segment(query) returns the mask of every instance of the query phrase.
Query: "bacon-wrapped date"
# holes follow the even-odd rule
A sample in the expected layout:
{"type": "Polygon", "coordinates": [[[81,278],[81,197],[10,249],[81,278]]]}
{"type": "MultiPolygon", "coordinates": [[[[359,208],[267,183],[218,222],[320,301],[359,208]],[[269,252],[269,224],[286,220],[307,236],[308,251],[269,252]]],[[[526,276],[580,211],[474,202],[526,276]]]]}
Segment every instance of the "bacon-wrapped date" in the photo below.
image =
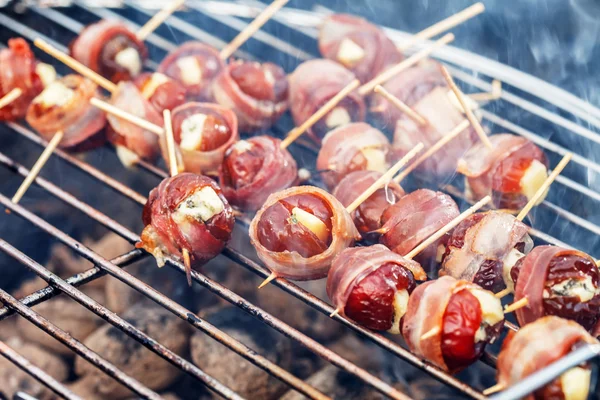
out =
{"type": "MultiPolygon", "coordinates": [[[[428,121],[424,126],[416,122],[379,94],[374,94],[371,99],[371,110],[384,122],[394,130],[393,148],[399,157],[405,154],[421,142],[428,147],[439,141],[444,135],[449,133],[465,119],[460,106],[453,93],[449,88],[441,72],[441,64],[433,61],[427,60],[409,69],[389,80],[384,86],[387,90],[408,105],[428,121]]],[[[442,179],[455,173],[458,159],[478,141],[477,136],[473,128],[468,128],[421,164],[416,170],[442,179]]]]}
{"type": "Polygon", "coordinates": [[[182,173],[173,177],[167,178],[160,183],[158,187],[152,190],[143,211],[143,222],[145,227],[141,235],[141,242],[137,244],[137,248],[142,248],[154,255],[159,265],[164,265],[164,256],[171,256],[181,260],[183,249],[187,250],[190,255],[192,267],[197,268],[218,255],[229,241],[235,222],[232,209],[217,183],[208,177],[189,173],[182,173]]]}
{"type": "MultiPolygon", "coordinates": [[[[539,319],[523,327],[519,331],[510,333],[503,343],[502,348],[498,356],[497,369],[497,381],[503,387],[509,387],[530,375],[557,361],[581,345],[599,343],[584,328],[573,322],[553,316],[548,316],[539,319]]],[[[555,380],[524,398],[526,400],[573,400],[588,399],[591,381],[591,370],[588,365],[584,364],[567,371],[555,380]]]]}
{"type": "MultiPolygon", "coordinates": [[[[124,165],[129,166],[133,165],[138,162],[140,158],[146,159],[151,161],[155,159],[159,152],[159,137],[154,133],[146,130],[113,114],[108,114],[107,117],[109,124],[107,131],[107,138],[116,148],[117,154],[124,165]]],[[[116,92],[112,94],[110,102],[113,106],[150,122],[159,126],[163,126],[163,120],[162,116],[142,94],[138,89],[133,82],[120,82],[116,92]]]]}
{"type": "Polygon", "coordinates": [[[493,342],[498,338],[504,319],[501,302],[490,292],[472,283],[446,276],[418,285],[409,298],[407,309],[402,322],[402,333],[410,350],[414,353],[443,369],[452,373],[460,371],[480,358],[487,344],[493,342]]]}
{"type": "Polygon", "coordinates": [[[298,171],[296,162],[287,149],[280,148],[281,140],[268,136],[257,136],[246,140],[241,140],[235,143],[227,149],[223,162],[219,169],[219,179],[224,193],[232,205],[236,206],[243,210],[256,211],[262,206],[270,195],[293,186],[298,180],[298,171]]]}
{"type": "Polygon", "coordinates": [[[364,83],[374,78],[390,66],[399,63],[404,57],[394,44],[380,28],[359,17],[346,14],[334,14],[325,19],[319,33],[319,50],[324,57],[338,62],[350,70],[364,83]]]}
{"type": "Polygon", "coordinates": [[[18,98],[0,109],[0,121],[11,121],[23,118],[26,114],[29,105],[34,97],[41,93],[45,86],[51,83],[54,79],[56,75],[54,69],[50,65],[37,62],[27,42],[22,38],[13,38],[8,40],[8,48],[0,50],[0,98],[2,98],[14,89],[20,89],[22,93],[18,98]]]}
{"type": "Polygon", "coordinates": [[[455,227],[447,243],[440,274],[473,282],[486,289],[497,293],[507,287],[513,289],[513,282],[510,276],[511,270],[517,261],[533,248],[533,242],[528,233],[529,227],[518,220],[512,215],[505,212],[492,210],[484,213],[477,213],[467,218],[455,227]]]}
{"type": "Polygon", "coordinates": [[[518,261],[511,271],[511,276],[515,283],[515,302],[526,297],[529,303],[515,312],[520,325],[524,326],[546,315],[552,315],[576,321],[595,336],[600,335],[600,273],[593,258],[580,251],[553,246],[537,246],[528,255],[518,261]]]}
{"type": "Polygon", "coordinates": [[[105,144],[106,139],[103,129],[106,124],[105,114],[99,109],[90,105],[90,99],[99,95],[98,86],[90,80],[77,75],[67,75],[59,80],[52,82],[36,97],[32,101],[27,111],[26,120],[45,140],[50,140],[58,131],[62,131],[64,135],[59,145],[60,147],[83,151],[105,144]]]}
{"type": "Polygon", "coordinates": [[[86,27],[70,45],[71,56],[94,71],[114,82],[133,80],[142,71],[143,63],[147,56],[147,50],[143,42],[137,39],[136,35],[120,22],[112,20],[102,20],[86,27]]]}
{"type": "MultiPolygon", "coordinates": [[[[377,234],[370,234],[381,227],[381,217],[385,209],[391,204],[395,204],[405,193],[400,185],[392,181],[386,187],[379,189],[367,199],[351,214],[353,218],[355,225],[363,237],[363,239],[370,239],[377,234]]],[[[348,206],[382,176],[382,173],[374,171],[356,171],[350,173],[343,178],[332,193],[346,208],[348,206]]]]}
{"type": "MultiPolygon", "coordinates": [[[[473,199],[479,199],[491,194],[495,207],[519,211],[532,197],[548,176],[548,161],[543,151],[537,146],[526,138],[510,134],[498,134],[490,137],[493,149],[489,150],[483,143],[479,143],[472,147],[459,161],[457,171],[465,176],[467,196],[473,199]]],[[[546,197],[542,196],[538,202],[538,204],[546,197]]]]}
{"type": "MultiPolygon", "coordinates": [[[[398,254],[405,255],[426,239],[451,221],[460,214],[458,207],[451,197],[443,193],[425,189],[420,189],[402,197],[395,204],[391,205],[384,210],[381,219],[382,224],[380,242],[398,254]]],[[[444,245],[450,234],[449,233],[420,253],[417,259],[427,272],[431,272],[441,259],[440,248],[444,245]]]]}
{"type": "MultiPolygon", "coordinates": [[[[236,115],[228,108],[216,104],[191,102],[178,107],[172,111],[172,123],[174,138],[176,145],[176,155],[185,167],[185,171],[212,175],[216,175],[223,161],[226,150],[239,139],[236,115]]],[[[166,138],[162,138],[160,142],[164,158],[168,160],[168,152],[166,142],[166,138]]]]}
{"type": "MultiPolygon", "coordinates": [[[[338,93],[355,78],[354,74],[338,64],[330,60],[317,59],[304,62],[289,76],[289,96],[290,108],[295,124],[300,125],[316,112],[328,101],[338,93]]],[[[352,122],[363,121],[365,117],[365,104],[363,99],[355,90],[339,102],[337,106],[309,129],[306,133],[319,144],[328,131],[342,125],[352,122]]]]}
{"type": "Polygon", "coordinates": [[[192,41],[183,44],[168,55],[161,63],[157,71],[166,75],[182,84],[186,88],[189,99],[196,101],[213,101],[213,81],[221,72],[225,67],[225,63],[221,59],[218,51],[214,48],[203,43],[192,41]]]}
{"type": "Polygon", "coordinates": [[[142,94],[161,114],[165,109],[172,110],[186,101],[186,89],[178,82],[158,72],[152,73],[147,72],[140,75],[136,78],[134,82],[142,94]]]}
{"type": "Polygon", "coordinates": [[[288,108],[288,85],[286,73],[282,68],[272,63],[262,63],[240,60],[229,64],[215,80],[213,84],[213,95],[216,102],[233,110],[238,117],[239,129],[244,132],[253,132],[271,127],[288,108]]]}
{"type": "Polygon", "coordinates": [[[410,293],[416,288],[416,280],[426,280],[426,274],[418,263],[392,252],[384,246],[379,244],[374,246],[349,248],[342,251],[333,261],[327,280],[327,293],[339,313],[370,329],[390,332],[400,334],[400,322],[406,310],[410,293]]]}
{"type": "Polygon", "coordinates": [[[347,174],[354,171],[364,170],[377,171],[383,173],[390,169],[387,160],[390,150],[390,145],[386,136],[380,131],[366,123],[358,122],[341,126],[329,132],[323,139],[316,163],[317,170],[323,171],[321,175],[328,188],[333,189],[341,180],[347,174]]]}
{"type": "Polygon", "coordinates": [[[339,201],[322,189],[310,186],[298,186],[271,195],[252,221],[249,232],[251,241],[259,257],[276,276],[296,280],[306,280],[319,279],[326,276],[334,257],[344,249],[352,245],[360,236],[350,216],[339,201]]]}

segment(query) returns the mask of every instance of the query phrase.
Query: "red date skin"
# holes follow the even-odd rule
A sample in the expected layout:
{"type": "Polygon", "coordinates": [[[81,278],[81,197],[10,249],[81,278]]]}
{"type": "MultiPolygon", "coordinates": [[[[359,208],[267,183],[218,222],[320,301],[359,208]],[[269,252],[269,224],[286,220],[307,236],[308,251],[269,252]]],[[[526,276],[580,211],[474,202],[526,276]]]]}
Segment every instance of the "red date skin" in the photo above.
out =
{"type": "MultiPolygon", "coordinates": [[[[179,82],[169,78],[169,80],[157,87],[148,99],[153,106],[160,112],[162,113],[165,109],[172,110],[185,102],[186,90],[179,82]]],[[[138,76],[134,82],[143,94],[145,87],[152,81],[152,73],[144,73],[138,76]]]]}
{"type": "Polygon", "coordinates": [[[138,54],[142,54],[143,49],[139,48],[137,44],[125,35],[116,35],[106,43],[100,55],[99,74],[110,79],[115,82],[126,80],[130,80],[131,78],[130,72],[115,61],[116,55],[121,51],[130,47],[137,50],[138,54]]]}
{"type": "Polygon", "coordinates": [[[394,300],[394,296],[397,291],[406,289],[410,295],[416,286],[415,279],[410,271],[404,267],[394,263],[388,262],[383,265],[362,279],[353,289],[348,298],[344,311],[347,316],[361,325],[369,329],[384,331],[389,330],[392,326],[395,317],[393,304],[394,300]],[[395,287],[392,287],[389,282],[395,282],[395,287]]]}
{"type": "Polygon", "coordinates": [[[261,244],[270,251],[278,252],[289,251],[297,251],[302,257],[307,258],[320,254],[328,248],[332,241],[332,221],[333,213],[327,202],[316,195],[308,194],[298,194],[279,201],[265,210],[258,224],[258,238],[261,244]],[[322,241],[311,231],[300,223],[292,221],[292,211],[295,206],[312,214],[324,222],[328,230],[328,237],[326,242],[322,241]]]}
{"type": "MultiPolygon", "coordinates": [[[[350,98],[346,97],[338,103],[338,105],[333,109],[341,107],[345,109],[350,117],[352,122],[358,122],[355,119],[358,114],[359,116],[360,106],[355,101],[350,98]]],[[[328,116],[329,118],[330,112],[322,118],[312,127],[312,131],[315,135],[321,139],[323,139],[328,132],[335,128],[329,128],[326,123],[328,116]]],[[[319,105],[316,110],[320,109],[326,102],[326,100],[324,103],[319,105]]],[[[348,173],[360,169],[356,169],[348,169],[348,173]]]]}
{"type": "Polygon", "coordinates": [[[288,95],[288,84],[285,72],[282,68],[272,63],[261,64],[256,62],[246,62],[237,66],[231,70],[231,77],[243,92],[255,99],[265,101],[269,101],[278,103],[286,100],[288,95]],[[269,71],[274,78],[274,82],[270,82],[265,75],[269,71]]]}
{"type": "Polygon", "coordinates": [[[252,148],[241,153],[237,152],[234,147],[230,147],[226,153],[224,158],[222,170],[223,179],[222,186],[232,187],[236,189],[249,185],[253,182],[256,175],[260,170],[263,164],[264,158],[264,148],[261,146],[252,146],[252,148]]]}
{"type": "Polygon", "coordinates": [[[524,174],[534,160],[541,161],[547,168],[548,164],[545,154],[534,143],[529,143],[511,154],[496,165],[494,173],[492,175],[492,195],[494,203],[497,208],[512,209],[520,209],[526,204],[528,200],[522,193],[520,182],[524,174]]]}
{"type": "Polygon", "coordinates": [[[214,150],[225,144],[229,139],[233,133],[226,120],[213,110],[200,107],[186,108],[184,111],[178,112],[173,115],[173,122],[174,139],[177,144],[181,144],[181,131],[183,122],[190,116],[201,113],[207,116],[203,126],[201,146],[197,151],[204,152],[214,150]]]}
{"type": "MultiPolygon", "coordinates": [[[[596,294],[589,302],[581,302],[578,296],[559,296],[543,299],[544,315],[553,315],[575,321],[584,327],[588,332],[592,329],[600,318],[600,295],[596,294]]],[[[545,285],[545,289],[551,293],[551,287],[568,279],[580,279],[590,276],[594,287],[597,288],[600,280],[600,274],[597,267],[589,259],[573,254],[555,257],[551,260],[545,285]]],[[[511,278],[516,282],[518,278],[520,269],[522,262],[521,258],[511,270],[511,278]]]]}

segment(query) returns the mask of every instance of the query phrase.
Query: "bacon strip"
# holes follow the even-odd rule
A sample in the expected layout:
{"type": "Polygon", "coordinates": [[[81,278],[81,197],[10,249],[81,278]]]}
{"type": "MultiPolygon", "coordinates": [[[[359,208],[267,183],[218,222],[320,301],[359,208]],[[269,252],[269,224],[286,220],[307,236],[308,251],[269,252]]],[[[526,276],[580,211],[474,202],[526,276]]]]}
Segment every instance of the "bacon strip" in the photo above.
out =
{"type": "Polygon", "coordinates": [[[172,110],[185,102],[186,94],[186,89],[178,82],[160,73],[144,73],[136,78],[134,82],[142,94],[161,114],[165,109],[172,110]],[[153,80],[157,78],[165,81],[158,86],[153,87],[153,80]]]}
{"type": "Polygon", "coordinates": [[[436,280],[426,282],[418,286],[410,296],[406,313],[403,319],[402,334],[411,352],[443,369],[448,370],[442,351],[442,324],[446,308],[453,294],[465,289],[480,289],[477,285],[461,280],[457,280],[447,275],[436,280]],[[434,329],[439,329],[438,333],[423,340],[420,337],[434,329]]]}
{"type": "MultiPolygon", "coordinates": [[[[336,308],[344,315],[345,307],[348,299],[355,286],[365,277],[386,263],[394,263],[402,266],[410,270],[416,280],[426,280],[427,276],[421,266],[415,261],[407,259],[397,254],[392,252],[384,246],[379,244],[374,246],[348,248],[343,251],[334,259],[328,274],[326,292],[336,308]]],[[[395,290],[395,282],[390,282],[390,286],[392,284],[395,290]]]]}
{"type": "Polygon", "coordinates": [[[258,68],[258,65],[248,65],[264,73],[262,77],[252,75],[248,78],[256,78],[253,82],[248,83],[254,86],[252,90],[258,93],[267,94],[264,98],[257,98],[245,92],[232,76],[232,73],[240,69],[244,69],[247,64],[258,64],[240,60],[229,64],[215,80],[213,84],[213,95],[216,102],[233,110],[237,114],[240,131],[250,132],[267,129],[273,125],[288,108],[287,89],[287,78],[284,71],[278,66],[271,63],[267,63],[258,68]]]}
{"type": "MultiPolygon", "coordinates": [[[[580,342],[594,344],[599,343],[585,329],[575,322],[552,316],[546,316],[535,321],[522,328],[504,341],[502,348],[498,356],[497,369],[497,379],[499,384],[508,387],[518,382],[524,378],[556,361],[564,356],[572,350],[573,346],[580,342]]],[[[531,395],[526,398],[530,400],[535,397],[531,395]]]]}
{"type": "Polygon", "coordinates": [[[225,195],[232,204],[244,210],[256,211],[262,206],[270,195],[293,186],[298,181],[296,161],[287,150],[280,147],[281,140],[268,136],[257,136],[247,140],[235,143],[227,149],[224,160],[219,170],[219,178],[225,195]],[[255,163],[249,161],[248,156],[260,166],[255,167],[255,163]]]}
{"type": "Polygon", "coordinates": [[[271,195],[253,219],[249,229],[250,239],[257,252],[258,256],[273,273],[280,277],[296,280],[306,280],[319,279],[326,276],[333,260],[337,254],[354,243],[360,236],[355,227],[351,217],[339,202],[330,194],[320,188],[309,186],[299,186],[287,189],[271,195]],[[320,254],[309,258],[304,258],[296,252],[277,252],[271,251],[264,247],[258,239],[258,223],[266,209],[277,202],[293,195],[304,193],[314,195],[326,200],[333,212],[331,233],[332,241],[328,248],[320,254]]]}
{"type": "Polygon", "coordinates": [[[364,83],[378,75],[390,66],[399,63],[404,57],[394,44],[380,28],[359,17],[346,14],[335,14],[325,19],[319,33],[319,50],[324,57],[341,63],[351,70],[364,83]],[[348,44],[362,48],[363,56],[355,60],[353,56],[350,60],[344,54],[344,47],[348,44]]]}
{"type": "Polygon", "coordinates": [[[324,138],[316,161],[317,170],[323,171],[322,177],[327,186],[332,189],[339,183],[344,176],[353,171],[377,168],[378,172],[384,173],[388,166],[386,160],[390,150],[390,145],[386,136],[379,130],[366,123],[358,122],[341,126],[329,132],[324,138]],[[363,150],[367,151],[380,150],[381,154],[375,157],[382,162],[374,167],[365,156],[363,150]]]}

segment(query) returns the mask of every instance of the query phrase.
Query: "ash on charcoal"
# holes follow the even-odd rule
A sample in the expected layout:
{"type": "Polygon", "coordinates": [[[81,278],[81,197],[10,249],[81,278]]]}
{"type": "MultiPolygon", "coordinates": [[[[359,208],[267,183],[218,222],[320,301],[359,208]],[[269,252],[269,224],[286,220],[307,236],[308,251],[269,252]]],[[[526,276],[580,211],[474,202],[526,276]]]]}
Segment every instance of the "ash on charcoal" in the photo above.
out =
{"type": "MultiPolygon", "coordinates": [[[[201,332],[196,332],[191,339],[191,352],[192,360],[202,369],[242,396],[253,399],[272,399],[277,398],[285,391],[286,385],[208,336],[201,332]]],[[[277,332],[238,309],[231,307],[216,309],[204,316],[209,322],[283,368],[289,370],[292,362],[291,352],[289,341],[277,332]]]]}

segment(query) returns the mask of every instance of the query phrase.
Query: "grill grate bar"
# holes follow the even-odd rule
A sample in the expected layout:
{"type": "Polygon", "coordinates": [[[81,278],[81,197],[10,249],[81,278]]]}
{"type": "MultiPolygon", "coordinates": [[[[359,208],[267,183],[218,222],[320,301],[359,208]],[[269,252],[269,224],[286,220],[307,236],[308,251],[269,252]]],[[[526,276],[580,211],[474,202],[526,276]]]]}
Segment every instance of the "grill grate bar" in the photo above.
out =
{"type": "Polygon", "coordinates": [[[13,363],[25,372],[49,388],[57,394],[68,400],[81,400],[81,398],[74,393],[48,374],[33,364],[5,343],[0,340],[0,354],[13,363]]]}
{"type": "Polygon", "coordinates": [[[139,395],[149,399],[158,400],[162,398],[160,396],[137,381],[124,373],[115,366],[72,337],[65,331],[61,329],[28,307],[22,304],[16,299],[0,288],[0,301],[45,332],[65,345],[86,360],[107,374],[139,395]]]}

